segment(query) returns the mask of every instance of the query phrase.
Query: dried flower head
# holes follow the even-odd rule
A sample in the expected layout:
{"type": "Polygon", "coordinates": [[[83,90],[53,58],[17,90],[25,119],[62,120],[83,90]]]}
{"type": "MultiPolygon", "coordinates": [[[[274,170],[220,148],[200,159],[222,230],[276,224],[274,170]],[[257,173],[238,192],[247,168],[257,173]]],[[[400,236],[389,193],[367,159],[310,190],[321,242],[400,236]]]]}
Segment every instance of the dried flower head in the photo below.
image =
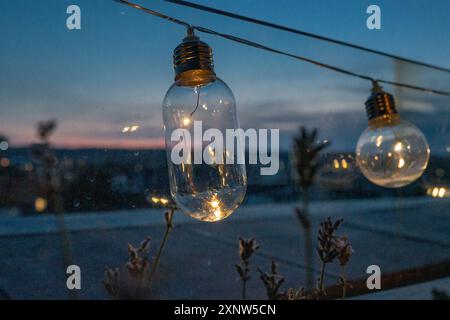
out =
{"type": "Polygon", "coordinates": [[[434,288],[431,293],[432,293],[432,299],[435,300],[450,300],[450,294],[448,292],[434,288]]]}
{"type": "Polygon", "coordinates": [[[245,300],[246,298],[246,285],[247,281],[251,279],[250,274],[249,276],[250,270],[249,266],[250,262],[250,259],[253,254],[259,247],[256,242],[254,238],[247,239],[239,238],[239,248],[240,264],[235,266],[237,272],[242,282],[242,299],[245,300]]]}
{"type": "Polygon", "coordinates": [[[144,299],[148,297],[149,291],[145,281],[148,270],[148,257],[150,238],[148,237],[136,248],[129,243],[128,248],[129,260],[125,265],[127,273],[126,272],[122,278],[119,268],[114,269],[107,267],[105,269],[105,277],[102,284],[108,294],[114,299],[144,299]]]}
{"type": "Polygon", "coordinates": [[[173,224],[173,218],[174,214],[178,207],[172,206],[165,212],[165,219],[167,228],[172,228],[173,224]]]}
{"type": "Polygon", "coordinates": [[[325,221],[320,224],[318,239],[318,246],[317,251],[320,258],[323,263],[331,263],[339,254],[337,246],[337,240],[335,234],[336,231],[339,227],[343,221],[343,219],[340,219],[333,223],[329,216],[325,221]]]}
{"type": "Polygon", "coordinates": [[[301,127],[299,135],[294,138],[294,151],[295,167],[298,178],[298,182],[301,187],[310,187],[313,183],[319,167],[319,160],[320,152],[330,144],[328,140],[320,141],[316,141],[318,133],[318,129],[313,129],[309,132],[305,127],[301,127]]]}
{"type": "Polygon", "coordinates": [[[49,136],[56,128],[56,121],[54,120],[50,120],[46,121],[43,121],[38,123],[38,135],[41,140],[47,140],[49,136]]]}
{"type": "Polygon", "coordinates": [[[133,247],[131,244],[128,244],[129,261],[127,262],[126,267],[130,275],[136,278],[142,278],[145,274],[148,267],[148,255],[150,239],[148,236],[144,241],[143,240],[138,248],[133,247]]]}
{"type": "Polygon", "coordinates": [[[259,248],[254,238],[249,239],[239,238],[239,255],[242,261],[248,262],[253,253],[259,248]]]}
{"type": "Polygon", "coordinates": [[[119,298],[120,292],[120,272],[118,268],[113,269],[108,267],[105,267],[105,278],[102,282],[102,284],[106,291],[108,292],[111,297],[115,298],[119,298]]]}
{"type": "MultiPolygon", "coordinates": [[[[40,141],[38,144],[34,144],[31,149],[33,158],[36,162],[36,170],[41,196],[47,199],[60,197],[62,177],[62,173],[58,165],[58,160],[54,154],[52,147],[49,141],[51,135],[56,128],[56,121],[50,119],[49,121],[39,122],[37,128],[37,134],[40,141]]],[[[61,202],[57,206],[55,201],[51,201],[52,210],[58,212],[64,211],[61,202]]]]}
{"type": "Polygon", "coordinates": [[[259,269],[258,270],[260,274],[260,278],[263,282],[266,289],[267,295],[269,300],[277,300],[284,299],[286,296],[284,292],[280,292],[280,288],[282,284],[283,284],[285,280],[282,276],[278,274],[277,268],[277,264],[272,259],[271,266],[271,270],[269,274],[259,269]]]}
{"type": "Polygon", "coordinates": [[[283,300],[307,300],[308,298],[305,293],[305,291],[303,287],[302,287],[298,289],[289,288],[284,294],[283,300]]]}
{"type": "Polygon", "coordinates": [[[341,266],[345,266],[349,261],[354,251],[348,240],[348,236],[344,235],[344,236],[339,237],[336,242],[336,248],[338,252],[338,259],[341,266]]]}

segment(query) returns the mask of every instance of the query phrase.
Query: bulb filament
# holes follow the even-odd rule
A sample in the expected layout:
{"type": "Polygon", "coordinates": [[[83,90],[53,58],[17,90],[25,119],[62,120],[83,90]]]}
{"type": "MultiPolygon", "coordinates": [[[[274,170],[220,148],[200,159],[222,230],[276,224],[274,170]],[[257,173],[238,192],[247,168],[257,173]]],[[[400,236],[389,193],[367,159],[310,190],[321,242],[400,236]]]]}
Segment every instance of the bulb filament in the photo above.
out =
{"type": "Polygon", "coordinates": [[[197,98],[196,105],[194,109],[190,114],[190,117],[188,118],[192,118],[193,115],[196,111],[198,109],[200,96],[200,88],[198,85],[195,89],[195,90],[197,94],[197,98]]]}

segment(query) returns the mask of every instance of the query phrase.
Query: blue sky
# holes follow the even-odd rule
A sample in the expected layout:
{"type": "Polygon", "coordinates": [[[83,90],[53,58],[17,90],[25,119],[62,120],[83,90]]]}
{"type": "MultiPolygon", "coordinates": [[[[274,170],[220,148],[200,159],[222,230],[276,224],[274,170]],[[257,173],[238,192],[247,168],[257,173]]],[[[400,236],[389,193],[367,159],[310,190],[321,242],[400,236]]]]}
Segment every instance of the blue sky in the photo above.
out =
{"type": "MultiPolygon", "coordinates": [[[[53,140],[58,146],[79,147],[149,147],[162,145],[162,131],[161,102],[167,89],[173,81],[172,50],[184,36],[183,28],[108,0],[62,0],[0,1],[1,51],[0,56],[0,133],[8,136],[12,145],[26,145],[35,141],[35,125],[37,121],[51,118],[58,119],[59,128],[53,140]],[[66,7],[71,4],[80,5],[82,12],[82,31],[69,31],[66,27],[66,7]],[[121,134],[122,128],[131,124],[140,124],[140,130],[128,135],[121,134]]],[[[323,137],[332,140],[335,149],[352,149],[366,123],[363,104],[369,93],[369,84],[287,58],[260,51],[206,35],[199,35],[213,47],[217,74],[232,88],[237,100],[241,124],[245,127],[280,128],[284,147],[289,146],[291,136],[299,125],[320,127],[323,137]]],[[[269,0],[211,1],[196,2],[378,49],[450,68],[449,12],[450,2],[446,0],[350,1],[276,1],[269,0]],[[382,30],[372,32],[366,28],[366,7],[377,3],[382,9],[382,30]]],[[[393,60],[242,22],[177,6],[158,0],[135,0],[139,3],[198,25],[248,38],[275,47],[376,77],[393,79],[450,91],[450,75],[420,67],[397,63],[393,60]]],[[[423,130],[435,152],[444,152],[450,144],[449,121],[450,99],[386,87],[388,91],[397,94],[403,118],[413,122],[423,130]]]]}

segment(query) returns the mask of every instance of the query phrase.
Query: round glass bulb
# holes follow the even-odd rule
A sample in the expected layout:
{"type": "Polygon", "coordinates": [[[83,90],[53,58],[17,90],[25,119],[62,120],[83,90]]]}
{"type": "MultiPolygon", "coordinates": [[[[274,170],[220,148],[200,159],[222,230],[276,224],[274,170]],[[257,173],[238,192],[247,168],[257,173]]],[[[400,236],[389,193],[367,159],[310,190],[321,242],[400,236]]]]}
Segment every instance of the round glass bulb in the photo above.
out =
{"type": "Polygon", "coordinates": [[[427,166],[430,152],[426,139],[420,130],[412,124],[406,121],[400,120],[399,115],[391,115],[387,117],[380,117],[369,122],[369,126],[361,135],[357,143],[356,152],[356,156],[357,162],[364,176],[373,183],[382,187],[395,188],[403,187],[417,180],[423,173],[427,166]]]}
{"type": "Polygon", "coordinates": [[[230,161],[226,161],[227,157],[237,157],[237,152],[243,152],[240,144],[236,144],[236,148],[232,153],[224,147],[221,155],[216,155],[216,150],[209,147],[211,141],[201,142],[201,152],[203,156],[200,164],[194,159],[197,146],[193,143],[194,137],[198,140],[198,126],[196,133],[194,129],[201,121],[202,133],[210,129],[218,129],[225,141],[226,129],[238,129],[239,127],[234,96],[229,87],[221,80],[212,74],[201,74],[197,77],[193,74],[189,77],[181,77],[169,88],[163,103],[163,113],[171,195],[179,208],[192,217],[199,220],[212,222],[224,219],[233,213],[243,201],[246,191],[247,179],[246,175],[245,164],[239,164],[235,158],[230,161]],[[171,158],[173,149],[180,142],[172,140],[171,136],[175,129],[186,129],[186,136],[181,139],[191,139],[192,143],[186,145],[190,148],[188,152],[190,161],[177,164],[171,158]],[[210,157],[209,161],[205,161],[205,157],[210,157]],[[221,158],[223,161],[213,161],[221,158]]]}

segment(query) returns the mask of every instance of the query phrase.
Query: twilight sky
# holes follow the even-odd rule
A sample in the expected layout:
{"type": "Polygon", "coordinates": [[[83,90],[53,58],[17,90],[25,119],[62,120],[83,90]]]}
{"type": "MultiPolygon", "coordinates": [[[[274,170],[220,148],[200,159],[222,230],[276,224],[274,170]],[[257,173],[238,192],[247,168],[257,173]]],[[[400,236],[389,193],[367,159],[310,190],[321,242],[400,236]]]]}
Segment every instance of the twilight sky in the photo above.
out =
{"type": "MultiPolygon", "coordinates": [[[[183,28],[108,0],[17,0],[0,2],[0,133],[7,136],[13,146],[28,145],[36,141],[35,126],[37,121],[53,118],[58,121],[58,129],[53,140],[59,147],[114,147],[137,148],[162,146],[163,131],[161,109],[161,101],[173,80],[172,51],[184,36],[183,28]],[[71,4],[80,5],[82,12],[82,31],[69,31],[66,27],[66,8],[71,4]],[[122,128],[139,124],[140,130],[123,135],[122,128]]],[[[289,147],[291,134],[301,125],[320,127],[322,138],[330,138],[335,149],[352,150],[366,123],[363,104],[370,92],[368,83],[302,63],[288,58],[246,47],[222,39],[200,34],[201,38],[213,47],[217,75],[231,87],[236,97],[241,125],[247,128],[281,128],[282,146],[289,147]]],[[[450,0],[347,1],[254,0],[218,1],[194,0],[201,3],[350,42],[450,68],[450,19],[450,0]],[[372,31],[366,28],[366,8],[371,4],[378,4],[382,11],[382,30],[372,31]]],[[[134,0],[138,3],[196,24],[243,37],[285,50],[376,77],[450,90],[450,75],[421,67],[397,63],[393,60],[242,22],[177,6],[158,0],[134,0]]],[[[433,152],[444,153],[450,144],[449,122],[450,99],[437,97],[386,86],[386,90],[396,94],[403,117],[419,126],[428,138],[433,152]]]]}

